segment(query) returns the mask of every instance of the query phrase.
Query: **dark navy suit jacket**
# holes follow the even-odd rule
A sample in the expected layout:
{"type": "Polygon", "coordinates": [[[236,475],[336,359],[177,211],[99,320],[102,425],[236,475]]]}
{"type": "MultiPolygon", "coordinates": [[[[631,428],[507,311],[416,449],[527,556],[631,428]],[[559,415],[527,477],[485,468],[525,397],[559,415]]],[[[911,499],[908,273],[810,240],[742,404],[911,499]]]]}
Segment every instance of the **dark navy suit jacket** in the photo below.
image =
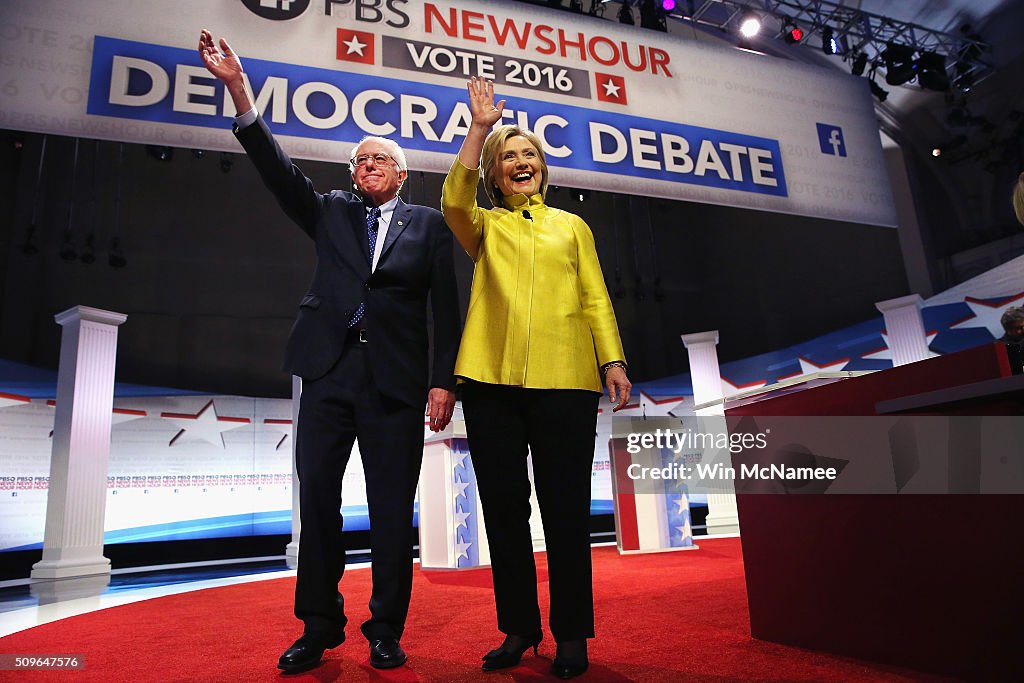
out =
{"type": "Polygon", "coordinates": [[[424,406],[428,387],[455,388],[454,367],[460,336],[457,288],[453,264],[453,237],[438,210],[399,201],[391,219],[377,268],[371,273],[366,231],[366,210],[360,197],[342,190],[320,194],[276,142],[261,116],[255,123],[234,132],[266,184],[288,216],[314,240],[317,258],[315,274],[303,299],[287,345],[284,369],[309,381],[325,375],[340,357],[352,314],[365,297],[369,357],[373,379],[381,393],[413,406],[424,406]],[[434,346],[432,363],[428,356],[427,309],[428,293],[433,316],[434,346]]]}

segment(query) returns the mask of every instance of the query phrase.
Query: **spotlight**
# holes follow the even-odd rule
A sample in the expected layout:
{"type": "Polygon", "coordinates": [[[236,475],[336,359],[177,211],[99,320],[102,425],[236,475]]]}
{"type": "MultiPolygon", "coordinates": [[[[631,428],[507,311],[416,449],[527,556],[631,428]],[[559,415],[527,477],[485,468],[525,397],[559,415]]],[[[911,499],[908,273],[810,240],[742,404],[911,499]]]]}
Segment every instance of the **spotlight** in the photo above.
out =
{"type": "Polygon", "coordinates": [[[663,32],[667,32],[667,25],[664,11],[655,0],[642,0],[640,5],[641,27],[644,28],[663,32]]]}
{"type": "Polygon", "coordinates": [[[755,36],[760,32],[761,26],[761,20],[759,15],[753,12],[748,11],[741,17],[739,30],[741,35],[746,38],[751,38],[755,36]]]}
{"type": "Polygon", "coordinates": [[[968,138],[964,135],[958,135],[947,143],[934,147],[931,152],[933,157],[939,157],[944,153],[956,150],[966,144],[968,138]]]}
{"type": "Polygon", "coordinates": [[[167,146],[147,145],[146,148],[148,154],[159,161],[170,162],[173,157],[173,148],[167,146]]]}
{"type": "Polygon", "coordinates": [[[233,166],[233,159],[230,153],[226,152],[222,152],[220,157],[220,161],[219,163],[221,171],[226,174],[230,172],[233,166]]]}
{"type": "Polygon", "coordinates": [[[903,45],[888,43],[886,49],[882,54],[886,69],[886,82],[890,85],[902,85],[912,80],[917,74],[917,63],[913,60],[914,48],[903,45]]]}
{"type": "Polygon", "coordinates": [[[851,72],[853,75],[860,76],[864,73],[867,63],[867,54],[860,51],[854,59],[851,66],[851,72]]]}
{"type": "Polygon", "coordinates": [[[878,85],[875,81],[869,79],[869,86],[872,94],[877,98],[879,102],[885,102],[886,99],[889,93],[878,85]]]}
{"type": "Polygon", "coordinates": [[[111,267],[116,269],[121,268],[126,266],[127,262],[120,248],[119,237],[112,237],[111,244],[108,254],[108,262],[111,267]]]}
{"type": "Polygon", "coordinates": [[[85,248],[80,256],[80,260],[85,264],[90,264],[94,263],[96,259],[95,250],[95,238],[93,232],[86,236],[86,244],[85,248]]]}
{"type": "Polygon", "coordinates": [[[671,12],[675,10],[677,5],[676,0],[662,0],[661,4],[662,8],[665,12],[671,12]]]}
{"type": "Polygon", "coordinates": [[[618,19],[620,23],[630,25],[635,25],[635,20],[632,13],[631,7],[629,2],[622,2],[618,15],[618,19]]]}
{"type": "Polygon", "coordinates": [[[949,90],[950,81],[945,68],[946,56],[931,52],[921,52],[916,62],[918,73],[918,83],[924,88],[941,92],[949,90]]]}
{"type": "Polygon", "coordinates": [[[35,237],[36,227],[34,223],[26,228],[25,240],[19,247],[23,254],[28,255],[33,255],[38,253],[38,248],[35,242],[35,237]]]}
{"type": "Polygon", "coordinates": [[[71,262],[77,260],[77,254],[72,239],[72,235],[70,231],[66,231],[64,234],[64,240],[59,251],[60,258],[66,262],[71,262]]]}
{"type": "Polygon", "coordinates": [[[830,27],[824,27],[822,34],[822,50],[827,55],[836,55],[839,51],[839,44],[834,35],[834,30],[830,27]]]}
{"type": "Polygon", "coordinates": [[[804,36],[804,31],[800,28],[790,19],[786,17],[783,24],[783,35],[784,41],[788,44],[795,44],[800,42],[804,36]]]}

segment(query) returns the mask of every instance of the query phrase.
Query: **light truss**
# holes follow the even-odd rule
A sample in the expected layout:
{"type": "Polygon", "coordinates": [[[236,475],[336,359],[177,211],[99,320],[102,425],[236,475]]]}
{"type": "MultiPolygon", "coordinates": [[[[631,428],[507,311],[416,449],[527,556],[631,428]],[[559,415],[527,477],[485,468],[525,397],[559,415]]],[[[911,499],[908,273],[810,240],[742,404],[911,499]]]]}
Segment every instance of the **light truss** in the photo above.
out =
{"type": "MultiPolygon", "coordinates": [[[[736,35],[742,18],[748,10],[759,13],[768,30],[782,34],[785,19],[790,19],[804,31],[800,44],[821,45],[825,28],[832,29],[833,37],[845,48],[841,58],[851,58],[860,52],[866,54],[873,69],[885,67],[881,55],[890,43],[909,47],[919,53],[930,52],[945,56],[948,75],[955,88],[966,91],[993,71],[993,66],[983,59],[990,47],[976,35],[940,31],[825,0],[678,0],[676,9],[668,15],[670,19],[736,35]]],[[[591,0],[591,7],[607,4],[626,4],[638,8],[644,0],[591,0]]],[[[660,7],[660,0],[653,0],[660,7]]]]}

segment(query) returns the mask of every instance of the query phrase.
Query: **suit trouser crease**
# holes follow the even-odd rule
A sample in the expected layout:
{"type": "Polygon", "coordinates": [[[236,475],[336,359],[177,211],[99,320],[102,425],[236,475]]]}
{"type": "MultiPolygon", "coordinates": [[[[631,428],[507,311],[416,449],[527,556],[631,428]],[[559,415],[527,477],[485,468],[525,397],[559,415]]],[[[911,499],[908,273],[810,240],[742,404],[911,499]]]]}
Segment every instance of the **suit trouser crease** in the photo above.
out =
{"type": "Polygon", "coordinates": [[[354,441],[358,438],[364,471],[370,530],[372,588],[369,619],[361,627],[367,639],[401,637],[408,610],[412,581],[412,509],[422,455],[422,418],[420,409],[393,401],[376,391],[369,368],[368,351],[363,345],[347,344],[337,364],[322,378],[304,382],[300,405],[296,454],[300,488],[300,547],[295,596],[295,616],[304,622],[306,632],[335,637],[344,631],[347,621],[338,584],[346,568],[340,510],[342,482],[354,441]]]}
{"type": "Polygon", "coordinates": [[[540,390],[467,382],[463,395],[468,438],[489,541],[499,631],[531,638],[541,632],[536,573],[530,527],[530,489],[526,460],[528,451],[532,453],[534,477],[547,548],[550,601],[550,629],[557,642],[593,637],[594,627],[589,526],[593,454],[599,393],[576,390],[540,390]]]}

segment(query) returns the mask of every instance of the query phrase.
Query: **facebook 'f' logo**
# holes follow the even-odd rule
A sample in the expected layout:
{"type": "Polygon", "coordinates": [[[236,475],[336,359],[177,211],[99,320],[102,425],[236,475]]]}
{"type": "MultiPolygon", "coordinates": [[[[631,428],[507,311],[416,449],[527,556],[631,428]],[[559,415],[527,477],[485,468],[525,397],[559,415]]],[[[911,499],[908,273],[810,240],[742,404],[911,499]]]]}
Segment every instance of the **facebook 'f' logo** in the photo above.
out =
{"type": "Polygon", "coordinates": [[[820,123],[816,123],[821,153],[837,156],[846,157],[847,155],[842,130],[840,127],[830,124],[820,123]]]}

